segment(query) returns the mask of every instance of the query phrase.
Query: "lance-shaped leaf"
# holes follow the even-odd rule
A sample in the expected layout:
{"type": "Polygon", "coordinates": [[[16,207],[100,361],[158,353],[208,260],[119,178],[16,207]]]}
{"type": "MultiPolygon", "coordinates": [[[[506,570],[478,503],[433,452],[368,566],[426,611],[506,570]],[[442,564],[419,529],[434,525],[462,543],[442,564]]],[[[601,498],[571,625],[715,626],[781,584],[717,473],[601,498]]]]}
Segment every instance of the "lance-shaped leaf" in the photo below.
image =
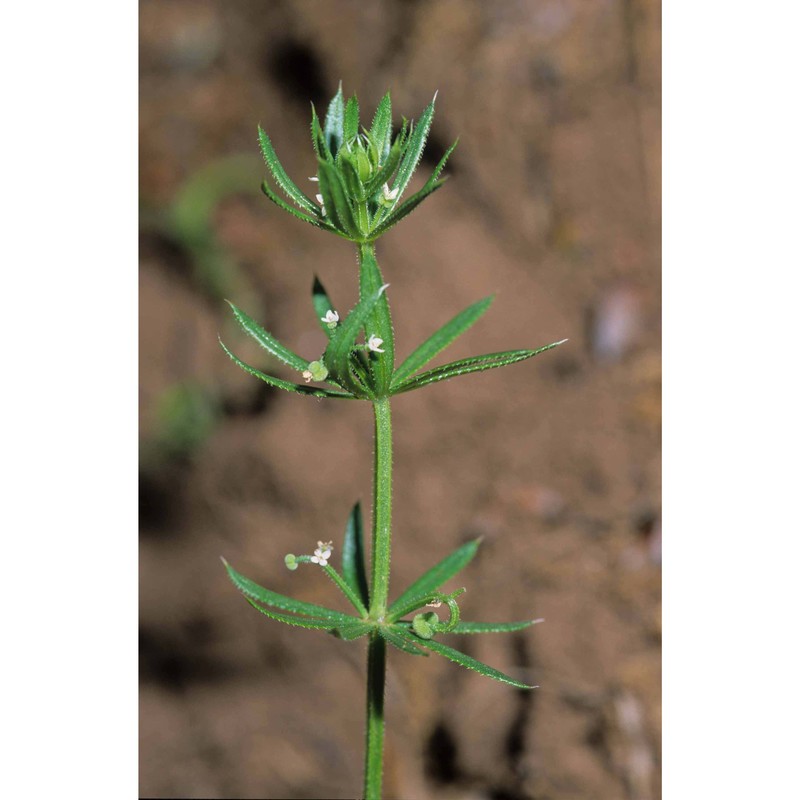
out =
{"type": "Polygon", "coordinates": [[[392,127],[391,108],[391,101],[390,94],[388,91],[378,105],[373,119],[370,131],[370,137],[378,149],[381,163],[384,163],[390,151],[392,127]]]}
{"type": "MultiPolygon", "coordinates": [[[[384,352],[370,354],[370,366],[375,379],[376,390],[380,393],[386,393],[389,389],[394,366],[394,336],[389,305],[386,295],[382,293],[366,321],[365,336],[375,335],[383,340],[381,347],[384,352]]],[[[359,281],[361,297],[369,296],[385,285],[375,256],[374,246],[370,244],[362,244],[359,249],[360,263],[359,281]]]]}
{"type": "Polygon", "coordinates": [[[298,355],[283,345],[244,312],[229,301],[227,301],[236,318],[246,333],[252,337],[259,345],[285,364],[301,372],[307,368],[309,362],[298,355]]]}
{"type": "Polygon", "coordinates": [[[223,558],[222,561],[232,582],[245,596],[267,606],[319,619],[333,621],[338,625],[347,625],[361,621],[351,615],[314,604],[296,600],[274,592],[259,585],[239,573],[223,558]]]}
{"type": "Polygon", "coordinates": [[[333,336],[336,329],[335,327],[331,328],[324,320],[327,313],[335,310],[333,305],[323,285],[315,274],[312,286],[312,301],[317,320],[323,331],[330,340],[333,336]]]}
{"type": "Polygon", "coordinates": [[[402,608],[415,598],[434,593],[441,585],[461,571],[472,559],[476,553],[481,540],[475,539],[463,545],[431,568],[405,590],[391,605],[388,612],[389,617],[396,618],[396,611],[402,608]]]}
{"type": "Polygon", "coordinates": [[[364,545],[363,520],[360,503],[356,503],[348,519],[345,534],[342,552],[342,571],[345,580],[352,590],[358,595],[365,606],[369,607],[369,594],[366,570],[366,559],[364,545]]]}
{"type": "Polygon", "coordinates": [[[369,387],[364,387],[356,381],[351,372],[352,363],[351,354],[359,333],[383,292],[382,287],[368,295],[364,296],[354,308],[338,326],[333,337],[329,343],[324,355],[324,362],[335,380],[358,396],[363,396],[365,391],[370,392],[369,387]]]}
{"type": "Polygon", "coordinates": [[[318,160],[318,172],[320,192],[323,198],[326,213],[330,221],[341,231],[348,236],[355,237],[359,235],[358,227],[340,173],[334,166],[323,160],[318,160]]]}
{"type": "Polygon", "coordinates": [[[431,186],[436,182],[444,168],[450,156],[457,146],[459,142],[458,137],[447,150],[431,174],[426,182],[425,187],[431,186]]]}
{"type": "Polygon", "coordinates": [[[396,386],[409,378],[473,325],[485,312],[493,300],[493,295],[473,304],[458,314],[438,330],[428,339],[409,355],[396,370],[392,378],[392,387],[396,386]]]}
{"type": "Polygon", "coordinates": [[[378,629],[381,637],[398,649],[410,654],[427,657],[428,653],[414,642],[402,635],[402,631],[398,631],[397,626],[382,626],[378,629]]]}
{"type": "Polygon", "coordinates": [[[396,629],[398,635],[403,637],[407,641],[412,641],[443,656],[460,665],[503,683],[522,689],[531,689],[539,687],[526,684],[457,650],[432,639],[422,639],[402,628],[398,627],[396,629]]]}
{"type": "Polygon", "coordinates": [[[279,187],[283,190],[286,195],[301,208],[316,216],[320,211],[319,207],[304,194],[289,177],[278,159],[269,137],[259,125],[258,130],[259,143],[265,161],[279,187]]]}
{"type": "Polygon", "coordinates": [[[392,189],[399,189],[398,198],[401,197],[417,166],[421,157],[433,119],[436,94],[433,99],[427,107],[414,127],[409,139],[407,147],[396,177],[392,189]]]}
{"type": "Polygon", "coordinates": [[[262,192],[277,206],[291,215],[316,227],[331,231],[347,238],[347,235],[339,231],[325,220],[318,217],[314,217],[310,216],[288,204],[272,191],[267,181],[265,179],[261,185],[262,192]]]}
{"type": "Polygon", "coordinates": [[[460,622],[451,630],[447,633],[456,634],[472,634],[493,633],[512,632],[522,630],[536,624],[543,622],[543,618],[516,622],[501,623],[487,622],[460,622]]]}
{"type": "Polygon", "coordinates": [[[344,119],[345,115],[344,106],[344,100],[342,92],[342,87],[340,82],[337,92],[330,102],[326,114],[324,128],[324,139],[327,147],[332,157],[335,157],[344,140],[344,119]]]}
{"type": "Polygon", "coordinates": [[[565,339],[534,350],[524,350],[508,351],[463,359],[419,374],[393,388],[393,395],[420,388],[426,385],[462,375],[504,366],[525,360],[555,347],[568,340],[565,339]]]}
{"type": "Polygon", "coordinates": [[[331,631],[337,627],[340,623],[334,620],[317,619],[308,617],[304,617],[280,613],[270,609],[265,608],[257,603],[249,597],[245,597],[248,603],[265,616],[289,625],[310,629],[314,629],[331,631]]]}
{"type": "MultiPolygon", "coordinates": [[[[363,200],[363,189],[354,165],[348,157],[342,157],[339,162],[339,167],[343,180],[344,185],[350,198],[352,198],[357,201],[363,200]]],[[[358,213],[358,208],[355,209],[354,217],[359,224],[360,222],[358,213]]],[[[361,229],[360,223],[358,228],[361,229]]]]}
{"type": "Polygon", "coordinates": [[[311,105],[312,110],[311,133],[312,143],[316,153],[319,158],[331,161],[332,157],[330,152],[323,132],[313,102],[311,105]]]}
{"type": "Polygon", "coordinates": [[[344,112],[343,133],[343,142],[348,142],[357,135],[359,127],[359,106],[357,97],[354,95],[348,99],[344,112]]]}
{"type": "Polygon", "coordinates": [[[270,385],[287,391],[310,396],[325,398],[355,399],[352,394],[305,385],[296,384],[265,374],[242,361],[226,347],[220,338],[220,344],[229,357],[244,371],[270,385]]]}

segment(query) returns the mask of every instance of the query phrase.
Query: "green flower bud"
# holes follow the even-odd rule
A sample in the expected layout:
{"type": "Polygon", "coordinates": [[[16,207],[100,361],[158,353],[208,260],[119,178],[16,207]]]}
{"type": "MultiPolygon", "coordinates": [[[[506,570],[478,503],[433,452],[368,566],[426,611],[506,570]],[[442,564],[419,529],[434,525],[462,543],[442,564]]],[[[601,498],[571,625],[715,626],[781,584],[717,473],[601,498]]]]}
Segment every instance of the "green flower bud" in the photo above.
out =
{"type": "Polygon", "coordinates": [[[298,567],[298,563],[294,554],[287,554],[285,557],[285,563],[287,568],[292,571],[296,570],[298,567]]]}
{"type": "Polygon", "coordinates": [[[432,639],[436,632],[439,621],[438,615],[434,612],[426,612],[417,615],[413,618],[412,625],[412,629],[416,635],[423,639],[432,639]]]}
{"type": "Polygon", "coordinates": [[[372,166],[368,155],[360,146],[356,152],[356,170],[359,178],[362,183],[368,181],[372,174],[372,166]]]}
{"type": "Polygon", "coordinates": [[[317,381],[324,381],[327,377],[329,373],[322,360],[309,362],[307,369],[302,372],[303,376],[306,382],[317,381]]]}

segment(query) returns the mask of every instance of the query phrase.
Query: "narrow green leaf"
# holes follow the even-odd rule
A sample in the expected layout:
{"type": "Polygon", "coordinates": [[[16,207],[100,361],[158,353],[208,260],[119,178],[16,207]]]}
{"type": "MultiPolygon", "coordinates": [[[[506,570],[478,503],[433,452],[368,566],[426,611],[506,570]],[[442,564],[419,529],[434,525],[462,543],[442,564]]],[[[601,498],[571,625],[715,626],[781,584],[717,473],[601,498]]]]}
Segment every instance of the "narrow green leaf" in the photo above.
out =
{"type": "Polygon", "coordinates": [[[331,222],[341,231],[351,237],[358,237],[359,233],[355,218],[340,174],[337,168],[323,160],[318,160],[318,172],[320,192],[324,200],[326,213],[331,222]]]}
{"type": "Polygon", "coordinates": [[[402,631],[398,631],[395,626],[381,626],[378,628],[380,636],[393,646],[402,651],[414,655],[428,657],[428,653],[414,642],[406,638],[402,635],[402,631]]]}
{"type": "Polygon", "coordinates": [[[364,393],[364,387],[357,383],[351,372],[352,363],[351,354],[357,337],[367,319],[383,292],[380,288],[370,295],[362,296],[359,302],[338,326],[324,354],[324,362],[335,380],[355,394],[361,397],[364,393]]]}
{"type": "Polygon", "coordinates": [[[269,137],[259,125],[258,130],[259,142],[264,159],[276,182],[286,195],[302,209],[314,215],[319,215],[319,207],[305,195],[289,177],[280,163],[269,137]]]}
{"type": "Polygon", "coordinates": [[[380,155],[380,161],[384,164],[390,151],[392,130],[391,103],[390,93],[388,91],[377,106],[370,131],[370,135],[377,148],[380,155]]]}
{"type": "Polygon", "coordinates": [[[393,395],[420,388],[426,385],[473,372],[478,372],[519,362],[527,359],[558,346],[567,339],[544,346],[536,350],[524,350],[508,351],[467,358],[422,373],[394,387],[393,395]]]}
{"type": "Polygon", "coordinates": [[[248,603],[261,613],[270,618],[284,623],[290,625],[310,629],[331,630],[336,628],[339,623],[337,621],[294,616],[285,614],[264,608],[249,597],[245,597],[248,603]]]}
{"type": "Polygon", "coordinates": [[[343,133],[343,140],[346,144],[357,135],[359,128],[359,106],[356,94],[348,99],[344,112],[343,133]]]}
{"type": "Polygon", "coordinates": [[[339,162],[339,167],[347,193],[350,198],[357,198],[361,195],[363,191],[354,165],[349,158],[342,158],[339,162]]]}
{"type": "Polygon", "coordinates": [[[315,274],[312,289],[312,300],[314,309],[318,323],[328,338],[331,339],[335,332],[336,328],[330,328],[328,324],[323,320],[327,313],[335,310],[325,289],[319,278],[315,274]]]}
{"type": "Polygon", "coordinates": [[[247,334],[257,341],[259,345],[285,364],[301,372],[307,368],[309,362],[293,352],[283,345],[244,312],[229,301],[227,301],[238,321],[247,334]]]}
{"type": "Polygon", "coordinates": [[[485,312],[493,301],[493,295],[473,304],[458,314],[438,330],[428,339],[411,353],[397,369],[392,378],[392,386],[396,386],[406,380],[430,361],[458,337],[468,330],[485,312]]]}
{"type": "Polygon", "coordinates": [[[354,592],[358,595],[365,606],[369,607],[369,594],[366,570],[366,558],[364,542],[363,520],[360,503],[356,503],[352,510],[347,522],[342,552],[342,571],[345,580],[354,592]]]}
{"type": "Polygon", "coordinates": [[[460,622],[448,633],[457,634],[472,634],[495,633],[519,631],[544,621],[543,619],[535,619],[516,622],[503,623],[483,622],[460,622]]]}
{"type": "Polygon", "coordinates": [[[336,229],[323,219],[310,216],[300,211],[287,203],[273,192],[266,180],[264,180],[261,185],[262,192],[277,206],[291,215],[316,227],[338,232],[336,229]]]}
{"type": "MultiPolygon", "coordinates": [[[[375,378],[376,389],[379,394],[388,393],[394,368],[394,336],[388,299],[384,293],[382,293],[365,323],[365,336],[375,335],[383,340],[381,347],[383,353],[370,353],[370,367],[375,378]]],[[[376,259],[374,245],[370,244],[363,244],[359,247],[360,265],[359,280],[361,297],[370,296],[384,285],[382,275],[376,259]]]]}
{"type": "Polygon", "coordinates": [[[330,102],[325,118],[324,131],[324,139],[332,157],[335,157],[344,140],[344,103],[341,82],[337,92],[330,102]]]}
{"type": "Polygon", "coordinates": [[[464,653],[432,639],[425,640],[417,637],[399,627],[397,633],[407,640],[416,639],[416,643],[441,655],[460,665],[503,683],[522,689],[531,689],[539,687],[526,684],[511,677],[471,657],[464,653]]]}
{"type": "Polygon", "coordinates": [[[430,186],[434,184],[439,177],[453,151],[455,150],[459,142],[458,137],[447,150],[431,174],[426,182],[426,186],[430,186]]]}
{"type": "Polygon", "coordinates": [[[331,620],[340,625],[345,625],[360,621],[355,617],[322,606],[293,599],[264,588],[237,572],[226,560],[222,559],[224,565],[232,582],[243,594],[252,599],[271,607],[324,620],[331,620]]]}
{"type": "Polygon", "coordinates": [[[331,161],[332,157],[325,139],[313,102],[311,105],[312,111],[311,134],[312,142],[315,152],[319,158],[331,161]]]}
{"type": "Polygon", "coordinates": [[[433,593],[444,583],[468,565],[476,553],[481,540],[475,539],[463,545],[438,563],[419,578],[406,589],[391,605],[388,612],[389,618],[396,618],[395,612],[416,597],[433,593]]]}
{"type": "Polygon", "coordinates": [[[229,357],[242,369],[249,374],[262,380],[266,383],[270,385],[290,392],[322,398],[330,398],[355,399],[352,394],[310,386],[295,384],[265,374],[245,363],[232,353],[220,339],[220,344],[229,357]]]}
{"type": "Polygon", "coordinates": [[[434,108],[436,97],[434,98],[424,111],[419,120],[414,127],[409,140],[407,148],[393,185],[391,189],[399,189],[398,196],[398,202],[410,180],[420,160],[434,116],[434,108]]]}
{"type": "Polygon", "coordinates": [[[361,637],[371,632],[374,628],[373,624],[359,621],[346,625],[337,626],[331,633],[338,638],[347,641],[353,640],[361,637]]]}

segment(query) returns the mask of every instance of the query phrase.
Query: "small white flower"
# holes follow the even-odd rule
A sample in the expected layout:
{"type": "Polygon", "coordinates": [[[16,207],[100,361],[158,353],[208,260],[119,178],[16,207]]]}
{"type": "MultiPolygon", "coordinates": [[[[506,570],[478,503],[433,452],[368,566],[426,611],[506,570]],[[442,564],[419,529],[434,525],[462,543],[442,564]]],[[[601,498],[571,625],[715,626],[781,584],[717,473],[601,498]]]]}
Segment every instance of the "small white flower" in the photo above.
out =
{"type": "Polygon", "coordinates": [[[385,341],[374,334],[369,337],[367,344],[370,351],[381,353],[386,352],[379,346],[385,341]]]}
{"type": "Polygon", "coordinates": [[[313,377],[312,373],[308,370],[304,370],[302,373],[302,377],[304,378],[306,383],[310,383],[313,377]]]}
{"type": "Polygon", "coordinates": [[[327,566],[327,563],[332,551],[332,542],[326,542],[318,541],[318,547],[315,549],[314,554],[311,558],[311,562],[319,564],[321,566],[327,566]]]}
{"type": "Polygon", "coordinates": [[[389,184],[385,183],[382,188],[383,198],[387,201],[393,201],[397,196],[399,191],[399,187],[392,190],[390,190],[388,185],[389,184]]]}
{"type": "Polygon", "coordinates": [[[334,310],[328,310],[323,318],[319,318],[324,322],[330,325],[335,325],[339,322],[339,317],[338,313],[334,310]]]}
{"type": "Polygon", "coordinates": [[[308,178],[310,182],[311,181],[314,182],[318,182],[319,180],[320,179],[316,176],[312,176],[308,178]]]}

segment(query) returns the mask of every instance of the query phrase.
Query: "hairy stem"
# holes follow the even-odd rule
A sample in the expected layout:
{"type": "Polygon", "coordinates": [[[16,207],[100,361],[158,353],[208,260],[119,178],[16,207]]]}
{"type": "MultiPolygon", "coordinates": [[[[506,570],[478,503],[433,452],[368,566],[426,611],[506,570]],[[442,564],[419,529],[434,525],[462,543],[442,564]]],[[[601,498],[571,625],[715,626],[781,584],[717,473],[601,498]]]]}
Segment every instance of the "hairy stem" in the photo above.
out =
{"type": "Polygon", "coordinates": [[[375,425],[375,460],[373,517],[371,614],[375,620],[382,620],[387,610],[391,547],[392,477],[392,435],[390,402],[388,398],[382,398],[374,401],[375,425]]]}
{"type": "MultiPolygon", "coordinates": [[[[382,398],[374,401],[375,425],[375,462],[373,516],[371,596],[370,617],[377,621],[383,621],[387,609],[391,546],[392,448],[391,414],[389,398],[382,398]]],[[[383,713],[386,658],[386,643],[375,630],[368,645],[367,722],[365,772],[365,799],[374,800],[380,799],[382,778],[384,717],[383,713]]]]}
{"type": "Polygon", "coordinates": [[[374,630],[369,639],[367,669],[368,674],[367,687],[367,724],[364,787],[364,800],[380,800],[381,794],[383,763],[384,715],[384,696],[386,661],[386,641],[374,630]]]}

